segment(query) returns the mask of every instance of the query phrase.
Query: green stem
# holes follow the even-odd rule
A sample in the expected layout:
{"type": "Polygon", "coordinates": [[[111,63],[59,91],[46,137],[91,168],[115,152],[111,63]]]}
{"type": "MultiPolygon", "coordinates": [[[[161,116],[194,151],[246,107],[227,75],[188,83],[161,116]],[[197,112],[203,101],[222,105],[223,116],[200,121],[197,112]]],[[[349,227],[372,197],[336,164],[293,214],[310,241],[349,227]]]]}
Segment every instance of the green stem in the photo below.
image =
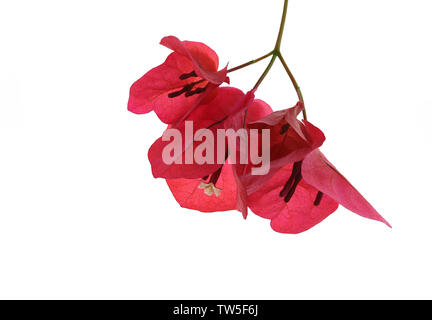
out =
{"type": "Polygon", "coordinates": [[[288,0],[284,0],[284,6],[283,13],[278,36],[275,48],[275,52],[281,51],[280,50],[280,48],[283,36],[285,25],[287,13],[288,5],[288,0]]]}
{"type": "Polygon", "coordinates": [[[288,0],[284,0],[284,5],[282,17],[279,31],[276,43],[275,48],[272,52],[272,58],[269,64],[260,78],[256,84],[253,89],[258,89],[258,88],[261,84],[271,69],[277,57],[279,56],[280,48],[283,36],[285,25],[287,13],[288,5],[288,0]]]}
{"type": "Polygon", "coordinates": [[[243,64],[236,67],[232,68],[227,71],[229,73],[236,71],[254,64],[263,60],[273,55],[274,53],[273,51],[259,58],[255,59],[243,64]]]}
{"type": "Polygon", "coordinates": [[[259,79],[253,88],[253,90],[259,89],[258,88],[261,84],[271,69],[277,57],[277,54],[273,53],[272,59],[271,60],[264,72],[259,79]]]}
{"type": "MultiPolygon", "coordinates": [[[[276,43],[274,50],[267,54],[257,59],[253,60],[234,68],[228,70],[228,73],[233,72],[251,65],[256,63],[268,57],[273,56],[267,67],[257,82],[253,89],[255,90],[259,87],[266,77],[273,66],[276,59],[279,58],[291,81],[296,91],[299,101],[304,104],[304,99],[300,88],[295,78],[282,55],[280,48],[282,43],[283,35],[285,27],[287,15],[288,5],[289,0],[284,0],[284,5],[281,23],[276,43]]],[[[307,121],[307,113],[304,107],[303,114],[303,118],[307,121]]]]}
{"type": "MultiPolygon", "coordinates": [[[[304,105],[304,99],[300,88],[294,76],[288,66],[285,60],[280,52],[279,51],[278,56],[292,83],[297,93],[299,101],[303,103],[304,105]]],[[[306,109],[304,109],[303,112],[303,117],[306,121],[307,120],[307,116],[306,109]]]]}

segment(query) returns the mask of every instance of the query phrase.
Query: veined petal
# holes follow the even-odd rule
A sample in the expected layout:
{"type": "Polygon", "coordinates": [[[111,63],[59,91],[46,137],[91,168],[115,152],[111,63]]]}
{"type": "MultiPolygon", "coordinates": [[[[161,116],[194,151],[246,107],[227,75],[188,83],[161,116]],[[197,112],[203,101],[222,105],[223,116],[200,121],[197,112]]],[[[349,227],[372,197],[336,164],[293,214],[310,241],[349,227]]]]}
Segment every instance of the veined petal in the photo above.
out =
{"type": "Polygon", "coordinates": [[[391,226],[372,206],[350,183],[325,157],[319,150],[316,150],[307,156],[303,162],[302,171],[304,180],[336,201],[349,210],[363,217],[379,221],[390,227],[391,226]]]}
{"type": "Polygon", "coordinates": [[[181,41],[177,38],[173,36],[169,36],[161,39],[161,44],[184,56],[189,58],[194,65],[194,69],[197,75],[210,82],[219,85],[225,81],[227,73],[227,67],[220,71],[217,71],[219,63],[219,60],[217,54],[205,44],[199,42],[181,41]]]}
{"type": "Polygon", "coordinates": [[[226,76],[227,72],[226,68],[217,72],[218,64],[218,58],[215,52],[203,43],[186,41],[182,42],[174,37],[167,37],[162,40],[162,44],[174,50],[168,57],[164,63],[148,72],[131,86],[128,106],[128,110],[137,114],[142,114],[153,111],[157,114],[161,121],[167,124],[175,124],[175,127],[182,121],[198,106],[203,102],[211,100],[214,95],[213,91],[224,81],[228,78],[226,76]]]}
{"type": "Polygon", "coordinates": [[[215,212],[235,210],[236,208],[236,201],[237,189],[232,172],[231,165],[225,163],[221,174],[216,185],[217,188],[221,190],[219,196],[215,194],[208,196],[202,188],[199,188],[203,181],[202,179],[181,179],[167,180],[168,185],[175,198],[181,207],[188,209],[204,212],[215,212]]]}
{"type": "Polygon", "coordinates": [[[254,193],[275,174],[279,170],[286,165],[290,163],[294,163],[303,160],[308,154],[322,145],[325,140],[325,137],[322,131],[307,121],[301,122],[294,118],[289,121],[289,128],[284,134],[280,134],[283,127],[287,125],[286,118],[289,117],[295,117],[295,113],[301,112],[302,108],[294,108],[288,109],[295,112],[287,116],[287,110],[280,112],[274,112],[262,120],[256,121],[249,125],[250,128],[266,129],[270,130],[270,150],[266,151],[270,153],[270,167],[269,172],[265,175],[260,176],[256,175],[252,175],[252,170],[255,165],[250,164],[245,170],[241,178],[248,194],[254,193]],[[302,135],[297,134],[297,130],[301,131],[302,135]]]}
{"type": "Polygon", "coordinates": [[[137,114],[144,114],[154,110],[164,123],[169,123],[187,110],[188,106],[191,106],[198,97],[198,96],[187,98],[183,96],[173,99],[169,98],[168,94],[182,88],[186,85],[195,81],[198,78],[192,78],[185,80],[180,80],[178,75],[191,72],[193,65],[189,59],[176,53],[171,53],[164,63],[148,72],[131,86],[128,106],[128,110],[137,114]]]}
{"type": "MultiPolygon", "coordinates": [[[[236,131],[240,129],[246,129],[248,122],[256,120],[271,113],[272,109],[268,104],[261,100],[255,100],[254,90],[247,93],[240,105],[237,112],[228,118],[228,119],[225,123],[225,129],[232,129],[236,131]]],[[[242,144],[238,141],[237,141],[235,150],[229,150],[231,156],[235,156],[237,160],[235,165],[233,165],[233,173],[237,186],[237,210],[241,212],[244,218],[246,219],[248,214],[247,195],[246,187],[243,183],[241,177],[244,175],[247,165],[239,164],[240,154],[245,151],[240,149],[242,144]]]]}
{"type": "MultiPolygon", "coordinates": [[[[217,89],[217,95],[207,104],[202,104],[192,112],[185,122],[175,128],[178,138],[164,141],[163,137],[169,133],[168,131],[152,145],[149,151],[148,156],[151,163],[153,175],[157,178],[175,179],[182,178],[190,179],[201,178],[215,172],[221,164],[218,157],[217,134],[217,129],[223,129],[225,121],[229,118],[229,112],[237,106],[244,96],[243,92],[238,89],[227,87],[217,89]],[[205,141],[194,141],[202,136],[197,133],[201,129],[208,129],[212,134],[213,142],[212,155],[208,155],[211,161],[201,164],[197,163],[194,154],[196,148],[202,144],[207,142],[207,138],[203,137],[205,141]],[[168,163],[164,158],[164,152],[168,146],[177,151],[168,163]]],[[[225,148],[223,148],[224,156],[225,154],[225,148]]]]}
{"type": "Polygon", "coordinates": [[[271,220],[271,225],[274,230],[281,233],[296,234],[306,231],[321,222],[331,214],[338,208],[337,202],[325,195],[320,199],[319,206],[315,203],[319,191],[304,181],[301,181],[297,187],[293,196],[287,204],[280,194],[291,174],[293,165],[289,164],[283,168],[258,191],[248,197],[248,203],[251,210],[259,216],[271,220]]]}

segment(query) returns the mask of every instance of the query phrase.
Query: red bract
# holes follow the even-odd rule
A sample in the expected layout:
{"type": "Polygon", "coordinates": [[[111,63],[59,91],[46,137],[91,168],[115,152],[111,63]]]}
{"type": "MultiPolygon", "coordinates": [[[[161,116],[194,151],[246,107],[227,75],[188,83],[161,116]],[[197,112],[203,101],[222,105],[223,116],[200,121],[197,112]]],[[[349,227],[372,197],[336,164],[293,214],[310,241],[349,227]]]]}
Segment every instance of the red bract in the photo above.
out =
{"type": "MultiPolygon", "coordinates": [[[[237,182],[232,169],[234,166],[227,160],[224,165],[220,165],[213,167],[207,175],[202,174],[202,165],[197,165],[188,168],[183,165],[177,167],[176,175],[182,176],[191,174],[200,176],[196,179],[168,179],[167,182],[175,198],[182,207],[203,212],[210,212],[234,210],[244,211],[238,202],[238,195],[237,182]]],[[[241,92],[241,96],[236,106],[229,109],[240,112],[244,112],[247,108],[248,112],[245,122],[255,121],[271,113],[272,109],[264,102],[260,100],[255,100],[253,94],[249,93],[245,95],[241,92]]],[[[228,115],[225,120],[218,123],[214,128],[219,128],[232,129],[233,123],[238,113],[228,115]]],[[[191,119],[195,117],[202,122],[205,115],[209,116],[212,113],[207,111],[212,109],[202,106],[191,115],[191,119]]],[[[222,92],[227,91],[233,93],[238,91],[232,88],[220,88],[222,92]]],[[[227,109],[221,105],[218,112],[227,112],[227,109]]],[[[217,96],[211,103],[217,103],[217,96]]],[[[207,171],[209,165],[204,165],[207,171]]]]}
{"type": "Polygon", "coordinates": [[[167,180],[168,185],[177,202],[184,208],[205,212],[231,211],[236,209],[237,197],[237,187],[232,173],[232,169],[230,164],[227,163],[219,168],[214,175],[205,179],[181,179],[167,180]],[[215,181],[214,183],[209,181],[215,181]]]}
{"type": "Polygon", "coordinates": [[[249,207],[259,216],[269,219],[274,230],[284,233],[299,233],[310,229],[334,212],[340,204],[363,217],[380,221],[390,226],[347,180],[335,168],[319,150],[326,139],[322,131],[307,121],[302,92],[282,53],[281,46],[287,14],[289,0],[285,0],[279,32],[275,46],[269,53],[233,68],[219,70],[219,60],[217,54],[203,43],[182,41],[172,36],[161,39],[161,44],[173,51],[163,64],[153,69],[132,85],[128,107],[130,111],[141,115],[154,110],[160,120],[168,125],[168,129],[151,147],[148,154],[154,177],[165,178],[175,198],[182,207],[205,212],[237,210],[247,217],[249,207]],[[295,89],[299,102],[292,108],[275,112],[265,103],[255,99],[255,93],[269,73],[277,59],[281,62],[295,89]],[[245,94],[238,89],[229,87],[221,88],[223,82],[230,83],[227,74],[247,67],[270,57],[270,61],[251,91],[245,94]],[[296,118],[303,111],[304,121],[296,118]]]}
{"type": "MultiPolygon", "coordinates": [[[[207,104],[202,104],[194,111],[190,115],[185,122],[181,123],[177,128],[180,134],[181,140],[169,140],[162,137],[157,140],[151,147],[148,155],[152,166],[152,170],[154,177],[159,178],[173,179],[182,178],[191,179],[200,178],[209,175],[218,170],[221,165],[217,158],[217,147],[216,142],[213,147],[213,157],[207,163],[199,164],[195,162],[194,155],[194,150],[203,143],[194,139],[200,129],[210,129],[215,138],[217,135],[217,129],[224,129],[224,123],[231,113],[238,108],[244,96],[243,92],[239,89],[228,87],[218,88],[216,97],[207,104]],[[174,148],[182,151],[178,153],[178,163],[167,164],[163,157],[163,151],[167,149],[170,145],[174,148]],[[190,130],[190,124],[193,124],[193,131],[190,130]]],[[[222,162],[227,158],[225,157],[222,162]]]]}
{"type": "Polygon", "coordinates": [[[244,169],[244,173],[240,178],[249,195],[256,191],[280,169],[289,163],[294,163],[303,159],[308,154],[322,145],[325,141],[325,137],[321,130],[305,120],[301,121],[297,119],[298,115],[303,111],[304,107],[303,103],[299,102],[292,108],[275,112],[263,118],[248,125],[248,129],[266,129],[270,130],[270,171],[265,176],[256,175],[252,175],[251,171],[254,166],[250,165],[244,169]]]}
{"type": "MultiPolygon", "coordinates": [[[[232,120],[231,127],[237,129],[247,126],[249,137],[245,138],[250,141],[250,131],[257,128],[262,134],[262,130],[267,129],[270,133],[270,166],[269,171],[263,175],[254,174],[253,170],[256,166],[249,162],[249,164],[238,164],[234,166],[234,175],[238,188],[238,196],[237,209],[242,212],[244,217],[247,217],[248,199],[248,195],[252,194],[261,188],[267,181],[271,179],[276,172],[289,163],[293,163],[301,160],[308,154],[323,144],[325,137],[323,133],[309,122],[297,120],[297,116],[301,113],[304,107],[300,101],[296,106],[285,110],[274,112],[256,121],[248,123],[246,126],[243,120],[247,109],[241,110],[232,120]]],[[[264,153],[262,144],[258,148],[264,153]]],[[[238,154],[241,149],[237,148],[238,154]]],[[[249,94],[253,95],[253,91],[249,94]]]]}
{"type": "Polygon", "coordinates": [[[326,195],[322,197],[319,207],[314,204],[319,191],[315,188],[302,180],[298,184],[295,192],[289,202],[285,202],[282,191],[293,172],[293,164],[289,164],[283,168],[258,191],[248,197],[248,203],[252,211],[263,218],[270,219],[272,228],[277,232],[295,234],[303,232],[311,228],[323,220],[338,208],[338,204],[326,195]]]}
{"type": "Polygon", "coordinates": [[[319,190],[330,197],[349,210],[365,218],[382,222],[391,228],[391,226],[367,201],[350,183],[326,158],[319,150],[316,150],[303,160],[302,173],[305,180],[319,190]]]}
{"type": "Polygon", "coordinates": [[[203,43],[186,41],[181,41],[175,37],[171,36],[162,39],[161,44],[173,50],[164,63],[150,71],[132,85],[129,98],[128,109],[132,112],[139,114],[144,114],[154,110],[162,122],[169,124],[176,124],[184,118],[205,99],[211,99],[213,90],[226,80],[227,68],[218,71],[219,60],[217,54],[211,49],[203,43]]]}
{"type": "MultiPolygon", "coordinates": [[[[241,141],[237,140],[235,146],[235,150],[228,150],[231,154],[231,160],[234,156],[235,163],[232,167],[232,171],[235,182],[237,186],[236,199],[236,204],[235,209],[241,212],[244,218],[246,219],[248,214],[247,199],[247,195],[246,190],[244,186],[239,178],[243,173],[246,166],[237,162],[241,157],[241,153],[248,151],[246,150],[242,150],[241,145],[241,141]]],[[[254,99],[255,95],[255,89],[247,93],[243,102],[243,106],[231,117],[228,120],[225,124],[226,129],[230,128],[236,131],[246,128],[248,121],[246,120],[251,109],[254,99]]],[[[248,139],[248,137],[243,137],[240,135],[239,139],[242,140],[248,139]]]]}
{"type": "Polygon", "coordinates": [[[287,165],[275,174],[273,178],[269,181],[258,191],[248,197],[248,203],[252,211],[258,215],[271,220],[271,226],[276,232],[296,234],[303,232],[318,224],[336,210],[339,204],[363,217],[383,222],[390,227],[388,223],[347,180],[324,156],[319,150],[315,150],[305,157],[303,161],[287,165]]]}
{"type": "Polygon", "coordinates": [[[236,209],[241,212],[244,218],[246,219],[248,214],[247,197],[247,190],[242,178],[249,173],[250,165],[240,163],[240,159],[242,158],[242,154],[246,154],[248,159],[250,154],[249,149],[250,135],[247,129],[249,123],[253,123],[255,119],[262,119],[269,115],[272,111],[270,107],[254,108],[254,104],[256,103],[255,96],[255,89],[247,93],[242,103],[242,107],[225,122],[225,129],[232,129],[238,132],[241,129],[246,129],[243,136],[241,133],[236,141],[234,150],[229,150],[230,154],[230,158],[234,164],[233,166],[233,173],[235,181],[237,185],[237,200],[236,209]]]}

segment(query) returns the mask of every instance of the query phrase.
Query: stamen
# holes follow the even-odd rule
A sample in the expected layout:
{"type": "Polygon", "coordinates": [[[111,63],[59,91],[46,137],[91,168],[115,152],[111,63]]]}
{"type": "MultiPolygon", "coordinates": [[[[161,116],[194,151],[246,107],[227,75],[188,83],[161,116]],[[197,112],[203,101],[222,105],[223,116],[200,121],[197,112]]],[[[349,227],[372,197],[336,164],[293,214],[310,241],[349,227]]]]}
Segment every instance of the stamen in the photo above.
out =
{"type": "Polygon", "coordinates": [[[294,181],[296,176],[293,171],[288,181],[285,185],[281,192],[280,193],[280,197],[284,198],[285,197],[286,197],[292,187],[294,181]]]}
{"type": "Polygon", "coordinates": [[[282,135],[286,133],[288,133],[286,132],[290,129],[290,125],[288,124],[286,124],[282,126],[280,133],[280,135],[282,135]]]}
{"type": "MultiPolygon", "coordinates": [[[[216,186],[217,183],[219,179],[223,169],[224,165],[221,165],[219,169],[212,174],[209,180],[209,184],[210,183],[216,186]]],[[[228,150],[226,150],[225,161],[228,158],[229,154],[228,155],[228,150]]]]}
{"type": "Polygon", "coordinates": [[[169,98],[175,98],[183,94],[184,93],[190,92],[193,88],[195,84],[193,83],[192,83],[185,86],[180,90],[175,92],[173,92],[169,94],[168,95],[169,98]]]}
{"type": "Polygon", "coordinates": [[[302,177],[301,172],[296,178],[292,187],[287,195],[284,199],[284,200],[287,204],[292,198],[296,190],[298,185],[302,179],[302,177]]]}
{"type": "Polygon", "coordinates": [[[280,193],[280,197],[283,198],[286,203],[288,203],[292,198],[298,186],[302,179],[301,169],[302,163],[303,162],[296,162],[293,166],[292,172],[290,177],[289,179],[280,193]]]}
{"type": "Polygon", "coordinates": [[[179,78],[180,80],[184,80],[188,79],[192,77],[197,77],[197,75],[195,71],[191,71],[193,72],[187,73],[182,74],[179,78]]]}
{"type": "Polygon", "coordinates": [[[215,186],[220,177],[223,167],[222,165],[215,173],[214,172],[210,178],[209,183],[213,183],[215,186]]]}
{"type": "Polygon", "coordinates": [[[322,200],[324,194],[320,191],[319,191],[314,202],[314,206],[319,206],[322,200]]]}
{"type": "Polygon", "coordinates": [[[200,94],[206,91],[207,87],[208,86],[204,87],[195,89],[197,90],[186,92],[185,96],[188,97],[198,94],[200,94]]]}
{"type": "Polygon", "coordinates": [[[292,187],[296,177],[300,172],[301,170],[301,162],[298,162],[293,165],[293,166],[291,175],[288,181],[285,185],[283,189],[280,193],[280,197],[284,198],[285,197],[286,197],[292,187]]]}
{"type": "Polygon", "coordinates": [[[174,92],[168,94],[168,97],[171,98],[175,98],[183,94],[184,93],[186,93],[186,97],[188,97],[192,95],[201,93],[205,91],[208,85],[206,87],[202,88],[197,88],[195,91],[191,92],[195,85],[196,85],[206,81],[202,79],[188,84],[184,86],[181,90],[174,92]]]}

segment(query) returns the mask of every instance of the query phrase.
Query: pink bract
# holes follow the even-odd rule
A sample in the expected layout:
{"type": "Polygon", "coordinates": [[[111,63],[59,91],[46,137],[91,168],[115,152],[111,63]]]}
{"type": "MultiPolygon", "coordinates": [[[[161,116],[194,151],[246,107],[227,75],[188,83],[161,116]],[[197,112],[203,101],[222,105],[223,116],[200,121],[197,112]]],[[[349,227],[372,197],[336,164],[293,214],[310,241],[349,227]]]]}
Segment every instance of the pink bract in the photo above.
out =
{"type": "Polygon", "coordinates": [[[161,121],[167,124],[176,124],[202,102],[206,99],[211,99],[214,90],[227,79],[227,68],[218,71],[219,60],[217,54],[205,44],[197,42],[181,41],[175,37],[171,36],[162,39],[161,44],[175,51],[170,54],[163,64],[151,70],[131,86],[128,108],[131,112],[138,114],[144,114],[153,111],[157,114],[161,121]]]}

